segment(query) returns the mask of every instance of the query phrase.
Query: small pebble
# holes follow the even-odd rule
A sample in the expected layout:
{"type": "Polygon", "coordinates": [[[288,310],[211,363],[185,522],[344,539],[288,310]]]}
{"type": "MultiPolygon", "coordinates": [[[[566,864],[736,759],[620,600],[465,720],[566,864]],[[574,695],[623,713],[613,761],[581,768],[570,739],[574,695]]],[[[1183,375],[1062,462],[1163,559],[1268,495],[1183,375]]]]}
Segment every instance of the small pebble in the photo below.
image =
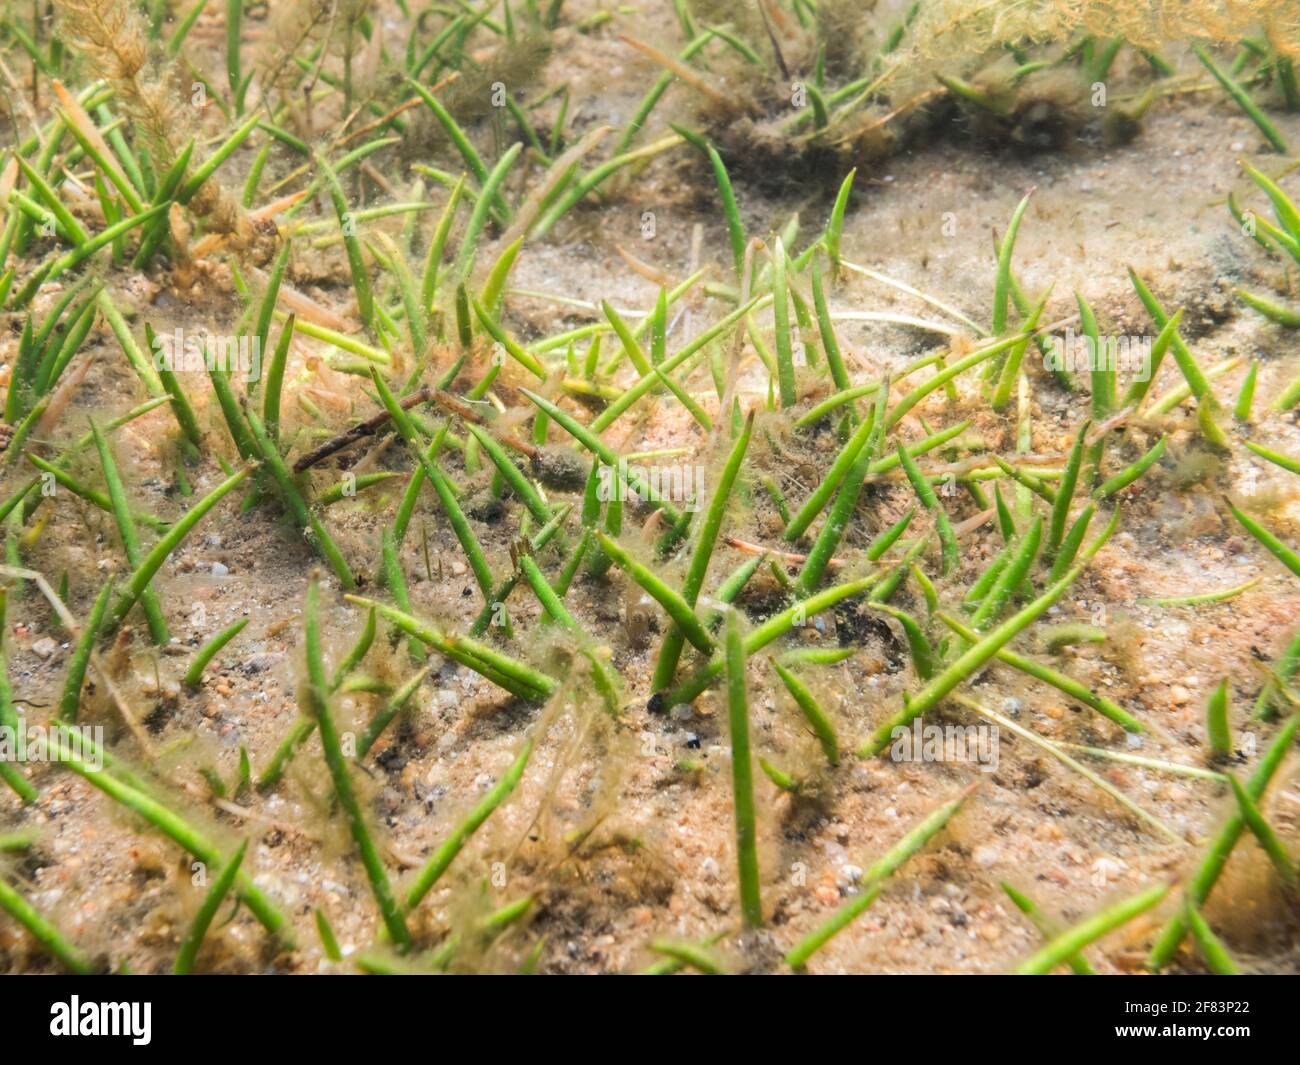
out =
{"type": "Polygon", "coordinates": [[[52,657],[58,649],[58,644],[52,637],[44,637],[32,643],[31,651],[43,659],[48,659],[52,657]]]}
{"type": "Polygon", "coordinates": [[[248,657],[241,665],[241,669],[246,675],[250,675],[266,671],[283,658],[283,654],[268,652],[258,652],[248,657]]]}

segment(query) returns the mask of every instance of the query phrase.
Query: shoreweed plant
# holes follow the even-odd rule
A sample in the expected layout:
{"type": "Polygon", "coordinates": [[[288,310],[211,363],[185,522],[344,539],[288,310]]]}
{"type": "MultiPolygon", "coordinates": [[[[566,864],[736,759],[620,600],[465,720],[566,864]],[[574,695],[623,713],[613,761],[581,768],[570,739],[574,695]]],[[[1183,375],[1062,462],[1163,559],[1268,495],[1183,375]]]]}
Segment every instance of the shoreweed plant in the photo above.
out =
{"type": "MultiPolygon", "coordinates": [[[[1149,329],[1149,365],[1127,383],[1103,356],[1121,311],[1099,292],[1063,294],[1039,274],[1048,191],[1008,187],[972,289],[983,308],[886,271],[861,207],[880,182],[869,165],[944,135],[1039,153],[1093,130],[1111,147],[1135,139],[1146,116],[1193,95],[1234,111],[1259,142],[1226,206],[1257,255],[1300,266],[1300,217],[1283,164],[1300,96],[1285,35],[1166,4],[856,5],[828,1],[673,2],[674,22],[647,35],[643,12],[536,2],[224,4],[216,34],[210,5],[59,0],[7,7],[0,49],[29,76],[0,165],[0,307],[8,314],[0,452],[0,727],[6,739],[31,722],[66,740],[111,721],[108,740],[62,758],[0,757],[0,907],[31,955],[78,974],[120,967],[130,948],[63,931],[22,861],[66,782],[77,818],[87,796],[130,815],[104,833],[125,868],[141,849],[117,843],[154,833],[205,868],[163,963],[178,974],[246,968],[253,920],[278,966],[378,973],[559,970],[585,964],[555,946],[601,884],[631,885],[650,920],[634,945],[652,974],[833,969],[874,937],[858,919],[897,881],[915,899],[988,828],[994,806],[1028,805],[1010,773],[979,782],[964,765],[911,767],[907,816],[823,914],[776,881],[774,853],[803,845],[802,818],[836,817],[854,839],[903,777],[885,756],[896,736],[941,715],[1014,736],[1014,751],[1084,786],[1069,804],[1121,811],[1183,879],[1143,878],[1069,926],[1013,884],[1000,885],[1040,940],[1002,966],[1023,974],[1114,969],[1104,937],[1159,912],[1146,962],[1239,973],[1253,964],[1209,901],[1246,831],[1287,890],[1299,877],[1294,839],[1265,796],[1296,745],[1300,633],[1258,650],[1255,675],[1216,663],[1191,751],[1157,699],[1117,686],[1147,672],[1146,633],[1289,600],[1300,568],[1289,498],[1300,461],[1276,431],[1300,400],[1266,343],[1212,363],[1203,306],[1146,263],[1110,278],[1149,329]],[[662,793],[727,804],[725,887],[690,940],[651,904],[662,869],[684,869],[660,823],[625,805],[662,793]],[[1148,542],[1198,492],[1254,571],[1109,600],[1148,542]],[[593,109],[583,65],[553,59],[576,42],[646,75],[623,122],[593,109]],[[347,914],[284,883],[286,853],[351,870],[372,899],[347,914]],[[1124,774],[1154,774],[1223,804],[1215,827],[1124,784],[1124,774]],[[163,357],[168,341],[215,319],[248,366],[205,344],[191,367],[163,357]],[[1096,356],[1083,373],[1051,361],[1063,326],[1096,356]],[[561,272],[595,250],[602,265],[598,286],[561,272]],[[769,210],[781,182],[800,188],[799,211],[769,210]]],[[[1253,285],[1233,290],[1262,336],[1300,327],[1300,311],[1253,285]]]]}

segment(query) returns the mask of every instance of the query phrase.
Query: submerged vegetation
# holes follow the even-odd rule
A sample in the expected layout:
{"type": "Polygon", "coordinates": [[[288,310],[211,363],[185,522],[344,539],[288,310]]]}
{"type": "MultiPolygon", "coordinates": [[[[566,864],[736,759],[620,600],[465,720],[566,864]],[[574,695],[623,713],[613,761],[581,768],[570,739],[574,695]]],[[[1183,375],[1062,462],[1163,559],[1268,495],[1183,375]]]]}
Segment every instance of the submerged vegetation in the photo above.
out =
{"type": "MultiPolygon", "coordinates": [[[[1299,41],[1290,4],[1192,5],[1025,3],[862,5],[841,0],[672,0],[666,28],[615,9],[553,1],[302,0],[281,5],[62,0],[4,7],[7,149],[0,173],[0,300],[6,317],[0,726],[10,738],[39,721],[44,744],[0,759],[0,968],[241,970],[253,963],[222,931],[241,909],[262,925],[264,957],[286,970],[528,972],[578,969],[575,929],[592,909],[635,912],[635,926],[601,916],[652,973],[855,969],[895,880],[979,879],[1027,920],[1015,948],[984,934],[1001,967],[1027,974],[1117,968],[1097,942],[1120,927],[1143,941],[1148,968],[1250,969],[1212,893],[1244,834],[1262,854],[1259,897],[1295,919],[1297,817],[1270,803],[1300,728],[1300,638],[1293,614],[1247,676],[1219,665],[1195,722],[1134,695],[1146,675],[1125,609],[1201,618],[1253,592],[1297,603],[1296,452],[1278,450],[1300,404],[1300,375],[1278,384],[1283,355],[1204,362],[1204,323],[1167,279],[1129,269],[1132,313],[1028,278],[1016,250],[1036,225],[1034,190],[1017,189],[986,264],[991,302],[934,292],[866,265],[851,222],[885,158],[939,140],[1011,153],[1140,141],[1142,119],[1193,94],[1245,115],[1261,141],[1241,170],[1273,222],[1233,191],[1227,208],[1272,263],[1300,264],[1300,212],[1285,189],[1299,41]],[[173,895],[146,951],[72,929],[41,891],[50,803],[87,818],[102,795],[173,895]],[[1024,831],[1026,806],[1082,809],[1156,860],[1095,908],[1061,915],[984,869],[993,838],[1024,831]],[[1199,506],[1263,573],[1214,591],[1153,589],[1121,607],[1118,585],[1141,532],[1199,506]],[[660,223],[634,194],[661,169],[700,187],[718,254],[706,257],[701,223],[685,273],[617,242],[660,223]],[[708,861],[709,929],[693,927],[668,902],[688,860],[648,843],[658,792],[705,809],[691,860],[708,861]],[[620,262],[653,299],[582,298],[563,277],[567,256],[605,223],[620,262]],[[638,101],[617,125],[556,67],[597,47],[620,49],[638,101]],[[807,885],[807,835],[835,822],[845,883],[807,885]],[[759,199],[784,182],[811,182],[810,210],[760,222],[759,199]],[[836,819],[846,795],[892,795],[865,836],[836,819]],[[236,711],[227,677],[273,672],[290,697],[242,694],[236,711]],[[861,324],[884,327],[895,348],[868,363],[848,337],[861,324]],[[236,586],[226,562],[194,559],[226,538],[251,544],[236,586]],[[351,887],[285,898],[294,865],[351,887]],[[849,289],[862,277],[921,311],[904,314],[849,289]],[[1226,470],[1259,469],[1267,463],[1274,494],[1243,488],[1226,470]],[[1136,322],[1153,336],[1122,351],[1111,334],[1136,322]],[[1064,799],[1025,796],[1051,773],[1064,799]]],[[[1237,285],[1240,302],[1287,330],[1300,320],[1282,299],[1237,285]]]]}

